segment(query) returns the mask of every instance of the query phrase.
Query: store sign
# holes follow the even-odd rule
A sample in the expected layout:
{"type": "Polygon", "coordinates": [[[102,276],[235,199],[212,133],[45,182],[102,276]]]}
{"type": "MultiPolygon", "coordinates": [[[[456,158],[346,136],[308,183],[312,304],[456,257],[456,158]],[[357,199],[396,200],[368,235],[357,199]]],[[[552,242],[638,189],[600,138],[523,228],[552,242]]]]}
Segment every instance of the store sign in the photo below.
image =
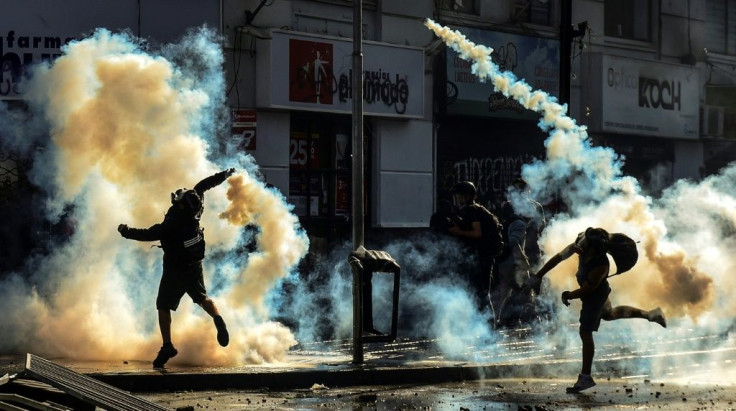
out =
{"type": "Polygon", "coordinates": [[[189,28],[202,26],[219,27],[220,2],[213,0],[176,0],[176,7],[172,7],[173,2],[153,1],[149,2],[77,0],[33,0],[29,1],[3,1],[0,14],[0,100],[23,99],[25,94],[22,78],[29,73],[31,65],[59,57],[63,46],[73,40],[88,36],[97,28],[104,28],[116,33],[123,31],[142,34],[150,42],[176,42],[189,28]]]}
{"type": "Polygon", "coordinates": [[[11,29],[0,33],[0,99],[19,99],[23,97],[24,93],[22,82],[25,72],[32,64],[55,59],[61,55],[61,47],[74,39],[70,36],[60,36],[44,34],[40,32],[27,32],[11,29]]]}
{"type": "Polygon", "coordinates": [[[255,110],[239,109],[232,109],[232,126],[231,131],[232,141],[240,150],[256,150],[256,136],[257,114],[255,110]]]}
{"type": "MultiPolygon", "coordinates": [[[[491,56],[494,63],[503,71],[513,72],[517,78],[523,79],[535,89],[557,96],[559,91],[559,41],[557,40],[461,27],[457,27],[461,32],[474,42],[492,47],[494,50],[491,56]]],[[[458,53],[448,48],[446,61],[447,79],[447,113],[456,114],[513,118],[537,116],[517,102],[493,91],[493,85],[488,82],[482,82],[471,72],[471,63],[460,58],[458,53]]]]}
{"type": "MultiPolygon", "coordinates": [[[[298,34],[275,30],[271,40],[259,42],[259,50],[266,47],[271,52],[257,54],[257,74],[266,73],[263,78],[271,77],[269,82],[256,82],[258,106],[272,108],[293,108],[317,111],[348,113],[352,112],[353,89],[352,84],[352,59],[353,45],[351,40],[298,34]]],[[[424,82],[424,54],[422,49],[371,42],[363,42],[364,66],[363,96],[365,114],[370,115],[419,118],[423,116],[424,82]]]]}
{"type": "Polygon", "coordinates": [[[597,54],[592,66],[597,74],[590,77],[587,87],[600,88],[600,95],[593,100],[596,104],[589,109],[596,111],[595,106],[599,107],[590,128],[594,131],[677,138],[697,138],[699,119],[699,73],[694,67],[635,60],[597,54]]]}

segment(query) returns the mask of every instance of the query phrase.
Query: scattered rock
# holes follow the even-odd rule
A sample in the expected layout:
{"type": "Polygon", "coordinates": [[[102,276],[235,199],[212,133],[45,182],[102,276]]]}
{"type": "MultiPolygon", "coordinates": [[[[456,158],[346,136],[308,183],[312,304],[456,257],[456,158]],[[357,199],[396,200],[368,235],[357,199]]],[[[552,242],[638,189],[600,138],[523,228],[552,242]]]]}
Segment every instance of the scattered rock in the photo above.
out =
{"type": "Polygon", "coordinates": [[[377,400],[377,395],[375,394],[362,394],[358,396],[358,401],[361,402],[376,402],[377,400]]]}

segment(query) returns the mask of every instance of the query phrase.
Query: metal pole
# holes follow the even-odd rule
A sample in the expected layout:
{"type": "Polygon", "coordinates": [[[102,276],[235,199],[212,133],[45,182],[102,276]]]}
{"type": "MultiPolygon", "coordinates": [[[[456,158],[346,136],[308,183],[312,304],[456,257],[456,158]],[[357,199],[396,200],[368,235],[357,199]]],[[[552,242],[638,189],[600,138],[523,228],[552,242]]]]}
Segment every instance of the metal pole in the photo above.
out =
{"type": "Polygon", "coordinates": [[[559,90],[559,100],[560,104],[570,103],[570,87],[572,39],[572,0],[561,0],[561,7],[560,40],[560,57],[559,90]]]}
{"type": "MultiPolygon", "coordinates": [[[[364,244],[364,193],[363,136],[363,65],[362,42],[362,0],[354,0],[353,9],[353,41],[352,76],[352,98],[353,106],[352,121],[353,125],[352,136],[352,230],[353,249],[356,250],[364,244]]],[[[353,269],[353,364],[363,364],[362,317],[362,278],[353,269]]]]}

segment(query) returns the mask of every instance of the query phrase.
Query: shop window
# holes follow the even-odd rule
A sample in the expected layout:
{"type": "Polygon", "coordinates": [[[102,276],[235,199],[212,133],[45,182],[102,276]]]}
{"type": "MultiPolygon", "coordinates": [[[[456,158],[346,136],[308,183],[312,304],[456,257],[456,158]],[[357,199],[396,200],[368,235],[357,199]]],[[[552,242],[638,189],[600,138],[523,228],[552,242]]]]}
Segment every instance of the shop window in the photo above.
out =
{"type": "Polygon", "coordinates": [[[633,40],[650,41],[651,13],[651,0],[605,0],[604,5],[604,31],[606,36],[633,40]]]}
{"type": "Polygon", "coordinates": [[[706,47],[709,52],[725,54],[736,54],[736,0],[707,0],[706,9],[706,47]]]}
{"type": "Polygon", "coordinates": [[[514,0],[513,7],[513,15],[512,20],[515,22],[521,22],[539,25],[548,26],[552,26],[552,12],[554,9],[552,6],[553,0],[514,0]]]}
{"type": "Polygon", "coordinates": [[[294,205],[294,213],[299,216],[310,237],[325,243],[329,243],[339,238],[346,231],[351,210],[351,164],[350,160],[351,140],[351,127],[350,116],[333,114],[311,113],[295,113],[291,114],[289,154],[290,173],[289,202],[294,205]]]}
{"type": "Polygon", "coordinates": [[[478,12],[476,5],[476,0],[439,0],[439,8],[443,10],[453,11],[459,13],[472,14],[476,15],[478,12]]]}

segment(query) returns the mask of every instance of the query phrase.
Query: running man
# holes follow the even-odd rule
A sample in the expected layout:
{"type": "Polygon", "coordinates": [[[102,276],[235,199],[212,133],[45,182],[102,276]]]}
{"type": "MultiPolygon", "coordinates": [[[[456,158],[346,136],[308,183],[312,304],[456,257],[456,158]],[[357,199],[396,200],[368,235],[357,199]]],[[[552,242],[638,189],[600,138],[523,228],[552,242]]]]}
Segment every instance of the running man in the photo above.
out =
{"type": "Polygon", "coordinates": [[[609,233],[601,228],[587,228],[585,232],[579,234],[575,242],[569,245],[549,260],[535,275],[530,277],[525,286],[525,290],[532,289],[538,285],[543,276],[563,261],[575,254],[579,254],[579,262],[576,277],[579,288],[572,291],[564,291],[561,296],[563,303],[569,307],[569,300],[576,299],[581,299],[582,303],[579,334],[582,341],[582,369],[574,386],[566,388],[568,393],[576,393],[597,385],[590,374],[595,350],[593,332],[598,330],[601,320],[611,321],[621,319],[640,318],[655,322],[666,328],[666,319],[660,308],[648,311],[628,306],[621,306],[613,307],[608,297],[611,289],[607,279],[609,275],[609,261],[606,255],[611,237],[609,233]]]}

